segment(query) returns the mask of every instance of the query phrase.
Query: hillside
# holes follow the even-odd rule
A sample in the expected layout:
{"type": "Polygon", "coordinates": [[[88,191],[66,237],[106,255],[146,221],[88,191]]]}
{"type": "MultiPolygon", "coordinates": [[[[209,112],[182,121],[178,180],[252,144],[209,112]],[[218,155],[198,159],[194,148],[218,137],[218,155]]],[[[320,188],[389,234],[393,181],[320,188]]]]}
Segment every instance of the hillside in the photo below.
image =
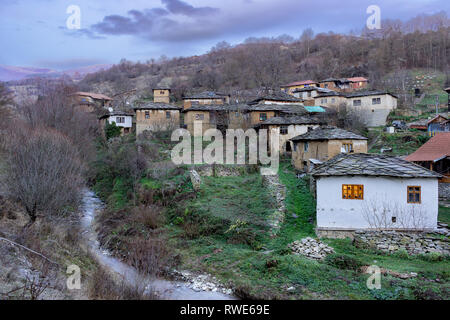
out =
{"type": "Polygon", "coordinates": [[[112,94],[136,88],[138,97],[147,97],[151,94],[149,89],[158,86],[171,86],[175,99],[180,99],[184,94],[205,89],[219,90],[230,93],[238,98],[249,90],[264,87],[275,87],[288,82],[309,79],[319,80],[330,77],[341,77],[364,76],[369,78],[372,87],[395,89],[403,86],[404,78],[400,76],[407,70],[424,69],[439,73],[443,83],[449,84],[450,27],[443,27],[435,31],[405,33],[388,29],[382,35],[367,35],[359,36],[325,33],[315,35],[305,32],[300,39],[294,40],[281,37],[273,39],[250,39],[241,44],[232,46],[224,42],[213,47],[208,53],[198,56],[168,59],[164,57],[136,63],[125,60],[107,70],[87,75],[80,84],[83,90],[90,90],[112,94]]]}

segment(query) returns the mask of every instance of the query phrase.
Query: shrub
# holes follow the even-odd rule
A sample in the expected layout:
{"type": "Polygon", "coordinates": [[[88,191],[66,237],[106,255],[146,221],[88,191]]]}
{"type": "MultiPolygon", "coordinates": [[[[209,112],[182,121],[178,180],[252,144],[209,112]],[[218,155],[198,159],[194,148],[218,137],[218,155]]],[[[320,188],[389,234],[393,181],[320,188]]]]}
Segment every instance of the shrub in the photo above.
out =
{"type": "Polygon", "coordinates": [[[111,139],[112,138],[119,137],[121,134],[121,128],[117,126],[115,122],[111,123],[106,123],[105,128],[105,135],[107,140],[111,139]]]}
{"type": "Polygon", "coordinates": [[[364,265],[361,261],[349,256],[341,254],[329,254],[325,259],[325,263],[339,269],[348,270],[357,270],[364,265]]]}

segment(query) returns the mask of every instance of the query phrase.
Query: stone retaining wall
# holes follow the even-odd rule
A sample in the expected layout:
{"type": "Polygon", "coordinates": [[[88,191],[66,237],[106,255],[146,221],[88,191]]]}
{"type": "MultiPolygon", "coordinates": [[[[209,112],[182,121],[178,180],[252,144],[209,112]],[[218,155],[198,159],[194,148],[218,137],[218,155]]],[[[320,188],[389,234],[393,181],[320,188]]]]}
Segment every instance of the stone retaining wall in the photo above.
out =
{"type": "Polygon", "coordinates": [[[200,176],[213,176],[217,177],[236,176],[240,176],[248,174],[257,172],[259,168],[255,165],[225,165],[215,164],[213,165],[203,165],[193,166],[192,168],[196,170],[200,176]]]}
{"type": "Polygon", "coordinates": [[[404,250],[411,255],[431,253],[437,253],[445,255],[450,255],[450,241],[448,237],[444,238],[440,237],[432,237],[428,234],[424,233],[407,233],[392,231],[355,231],[353,243],[356,247],[363,248],[370,248],[393,253],[400,250],[404,250]]]}
{"type": "Polygon", "coordinates": [[[444,201],[450,201],[450,183],[439,183],[438,191],[439,195],[439,200],[444,201]]]}

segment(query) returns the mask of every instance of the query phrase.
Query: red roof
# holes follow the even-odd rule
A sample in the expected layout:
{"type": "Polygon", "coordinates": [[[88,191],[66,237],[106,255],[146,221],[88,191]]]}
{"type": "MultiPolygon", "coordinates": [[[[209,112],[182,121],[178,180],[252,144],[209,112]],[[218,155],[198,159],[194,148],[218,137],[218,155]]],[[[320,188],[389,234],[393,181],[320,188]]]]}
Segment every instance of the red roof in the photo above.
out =
{"type": "Polygon", "coordinates": [[[441,132],[443,133],[438,133],[433,137],[426,143],[413,153],[404,159],[411,162],[424,161],[434,161],[450,155],[450,132],[441,132]]]}
{"type": "Polygon", "coordinates": [[[299,81],[290,83],[283,86],[284,87],[298,86],[302,85],[317,84],[317,82],[312,80],[307,80],[303,81],[299,81]]]}
{"type": "Polygon", "coordinates": [[[353,82],[366,82],[369,80],[363,77],[354,77],[352,78],[347,78],[348,81],[353,82]]]}

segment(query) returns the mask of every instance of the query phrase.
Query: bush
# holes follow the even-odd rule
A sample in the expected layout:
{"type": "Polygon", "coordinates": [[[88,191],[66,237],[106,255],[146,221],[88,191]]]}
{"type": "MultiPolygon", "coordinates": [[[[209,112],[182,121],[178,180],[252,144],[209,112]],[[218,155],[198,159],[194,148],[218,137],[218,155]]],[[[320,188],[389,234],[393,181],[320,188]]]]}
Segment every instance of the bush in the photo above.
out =
{"type": "Polygon", "coordinates": [[[361,261],[349,256],[341,254],[329,254],[325,259],[325,263],[339,269],[348,270],[357,270],[365,264],[361,261]]]}
{"type": "Polygon", "coordinates": [[[111,123],[106,123],[105,128],[105,135],[107,140],[111,139],[112,138],[119,137],[121,134],[121,128],[117,126],[115,122],[111,123]]]}

